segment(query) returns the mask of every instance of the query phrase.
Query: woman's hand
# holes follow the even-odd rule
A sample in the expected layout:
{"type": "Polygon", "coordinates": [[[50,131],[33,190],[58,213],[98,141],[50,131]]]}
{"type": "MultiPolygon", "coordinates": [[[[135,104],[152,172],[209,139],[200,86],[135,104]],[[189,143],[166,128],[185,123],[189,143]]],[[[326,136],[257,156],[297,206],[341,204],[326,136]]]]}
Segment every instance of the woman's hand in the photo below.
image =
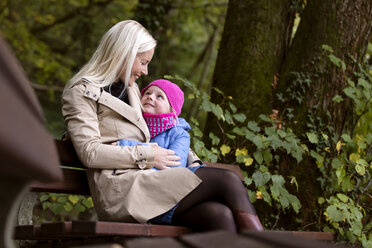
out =
{"type": "Polygon", "coordinates": [[[175,152],[171,150],[162,148],[163,147],[156,146],[152,146],[152,147],[154,151],[154,167],[161,170],[166,169],[168,169],[170,167],[178,166],[182,163],[180,162],[175,162],[178,161],[181,159],[179,156],[175,155],[175,152]]]}

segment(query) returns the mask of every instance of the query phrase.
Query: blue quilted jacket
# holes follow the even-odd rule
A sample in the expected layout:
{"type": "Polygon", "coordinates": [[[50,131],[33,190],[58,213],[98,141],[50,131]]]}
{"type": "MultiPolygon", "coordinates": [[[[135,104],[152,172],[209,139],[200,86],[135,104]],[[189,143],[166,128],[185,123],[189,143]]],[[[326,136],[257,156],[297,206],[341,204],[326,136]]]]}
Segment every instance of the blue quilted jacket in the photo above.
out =
{"type": "MultiPolygon", "coordinates": [[[[151,139],[150,142],[156,142],[160,147],[168,149],[175,151],[176,155],[180,156],[181,158],[180,162],[182,167],[187,167],[187,158],[189,150],[190,144],[190,136],[188,132],[191,128],[189,124],[182,118],[178,118],[179,122],[176,126],[166,130],[151,139]]],[[[142,145],[149,145],[147,144],[132,140],[127,140],[121,139],[123,140],[119,140],[119,146],[133,146],[141,144],[142,145]]],[[[158,170],[155,168],[152,169],[158,170]]]]}

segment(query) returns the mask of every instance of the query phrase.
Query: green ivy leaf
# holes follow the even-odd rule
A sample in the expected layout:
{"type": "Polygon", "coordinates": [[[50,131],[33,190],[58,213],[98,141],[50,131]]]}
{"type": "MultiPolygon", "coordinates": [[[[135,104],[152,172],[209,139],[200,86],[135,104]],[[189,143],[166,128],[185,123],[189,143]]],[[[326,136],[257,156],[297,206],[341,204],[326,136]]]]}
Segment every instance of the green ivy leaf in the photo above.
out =
{"type": "Polygon", "coordinates": [[[257,171],[253,173],[252,178],[255,183],[255,184],[257,187],[264,186],[270,179],[270,174],[268,173],[262,173],[261,171],[257,171]]]}
{"type": "Polygon", "coordinates": [[[88,209],[93,207],[94,206],[93,203],[92,197],[87,197],[89,198],[84,199],[82,202],[85,207],[88,208],[88,209]]]}
{"type": "Polygon", "coordinates": [[[43,194],[40,198],[40,202],[43,202],[49,199],[49,195],[47,194],[43,194]]]}
{"type": "Polygon", "coordinates": [[[273,159],[273,155],[272,154],[269,150],[265,150],[262,152],[263,158],[266,164],[270,164],[271,163],[273,159]]]}
{"type": "Polygon", "coordinates": [[[57,202],[61,203],[65,203],[67,201],[67,197],[61,196],[62,197],[58,197],[57,202]]]}
{"type": "Polygon", "coordinates": [[[346,142],[348,143],[352,142],[352,141],[351,137],[347,134],[342,134],[341,138],[346,142]]]}
{"type": "Polygon", "coordinates": [[[325,44],[323,44],[322,47],[322,49],[327,51],[331,53],[332,53],[335,51],[332,49],[333,48],[325,44]]]}
{"type": "Polygon", "coordinates": [[[292,207],[294,211],[298,214],[300,209],[301,209],[301,204],[299,200],[296,196],[289,194],[288,197],[290,201],[292,207]]]}
{"type": "Polygon", "coordinates": [[[353,99],[355,98],[354,94],[355,92],[355,88],[351,87],[345,87],[347,88],[343,88],[345,89],[343,90],[345,94],[346,95],[351,98],[353,99]]]}
{"type": "Polygon", "coordinates": [[[331,54],[328,56],[331,62],[338,67],[340,67],[344,70],[346,69],[346,65],[341,59],[337,57],[332,54],[331,54]]]}
{"type": "Polygon", "coordinates": [[[257,146],[257,149],[261,149],[263,148],[263,144],[260,136],[258,135],[257,135],[253,138],[252,142],[257,146]]]}
{"type": "Polygon", "coordinates": [[[313,150],[311,150],[310,153],[311,156],[316,159],[316,163],[319,168],[323,166],[324,159],[325,158],[313,150]]]}
{"type": "Polygon", "coordinates": [[[251,178],[247,177],[245,177],[244,180],[245,184],[248,186],[252,184],[253,180],[251,178]]]}
{"type": "Polygon", "coordinates": [[[199,128],[195,127],[193,127],[192,130],[195,137],[201,137],[199,138],[203,137],[203,133],[199,128]]]}
{"type": "Polygon", "coordinates": [[[222,108],[218,105],[214,104],[211,105],[212,109],[212,114],[213,112],[215,116],[219,119],[225,120],[225,117],[224,117],[222,108]]]}
{"type": "Polygon", "coordinates": [[[355,186],[355,184],[351,181],[350,176],[345,176],[342,181],[341,188],[342,186],[342,191],[345,192],[349,192],[353,190],[354,190],[355,186]]]}
{"type": "Polygon", "coordinates": [[[49,202],[43,202],[42,207],[44,211],[49,208],[51,207],[51,203],[49,202]]]}
{"type": "Polygon", "coordinates": [[[308,132],[306,132],[306,134],[308,138],[311,143],[316,144],[319,142],[317,134],[308,132]]]}
{"type": "Polygon", "coordinates": [[[258,164],[262,164],[263,160],[263,157],[261,152],[260,151],[256,151],[253,155],[254,158],[258,164]]]}
{"type": "Polygon", "coordinates": [[[346,174],[344,166],[341,166],[336,169],[336,174],[338,181],[338,185],[340,185],[343,180],[345,176],[345,172],[346,174]]]}
{"type": "Polygon", "coordinates": [[[233,140],[237,137],[236,136],[228,133],[227,133],[224,134],[230,139],[233,140]]]}
{"type": "Polygon", "coordinates": [[[244,136],[245,134],[244,129],[242,129],[244,128],[234,127],[232,131],[234,133],[240,136],[244,136]]]}
{"type": "Polygon", "coordinates": [[[342,202],[346,203],[349,199],[347,196],[341,193],[338,193],[337,196],[342,202]]]}
{"type": "Polygon", "coordinates": [[[356,172],[360,175],[362,176],[365,175],[366,171],[365,172],[365,167],[363,165],[359,164],[358,163],[355,167],[356,172]]]}
{"type": "Polygon", "coordinates": [[[235,124],[232,116],[230,112],[226,110],[225,111],[225,118],[227,123],[233,125],[235,124]]]}
{"type": "Polygon", "coordinates": [[[247,125],[248,128],[255,132],[260,132],[260,128],[255,121],[249,121],[247,125]]]}
{"type": "Polygon", "coordinates": [[[73,210],[73,206],[70,204],[72,203],[66,202],[63,207],[65,208],[63,209],[67,212],[69,212],[73,210]]]}
{"type": "Polygon", "coordinates": [[[80,203],[79,202],[74,205],[74,209],[78,212],[84,212],[86,208],[80,203]]]}
{"type": "Polygon", "coordinates": [[[242,113],[237,113],[239,114],[234,114],[233,117],[234,119],[241,123],[243,123],[246,119],[246,115],[242,113]]]}
{"type": "Polygon", "coordinates": [[[229,102],[230,109],[231,109],[233,113],[236,113],[237,109],[235,105],[231,102],[229,102]]]}
{"type": "Polygon", "coordinates": [[[338,210],[336,206],[332,205],[331,205],[327,207],[326,211],[328,215],[329,218],[333,221],[338,222],[343,221],[344,217],[341,211],[338,210]]]}
{"type": "Polygon", "coordinates": [[[273,121],[266,115],[260,114],[259,117],[262,121],[271,123],[273,121]]]}
{"type": "Polygon", "coordinates": [[[340,160],[339,158],[334,158],[332,161],[331,165],[333,169],[336,169],[343,165],[343,164],[340,160]]]}
{"type": "Polygon", "coordinates": [[[284,176],[278,175],[274,175],[271,177],[272,183],[273,181],[274,186],[280,186],[284,185],[285,181],[286,180],[282,177],[284,176]]]}
{"type": "Polygon", "coordinates": [[[59,203],[52,203],[52,205],[50,207],[51,211],[56,215],[61,214],[64,210],[64,205],[63,205],[59,203]]]}
{"type": "Polygon", "coordinates": [[[251,190],[247,190],[249,197],[251,203],[252,203],[256,202],[257,198],[256,197],[256,193],[255,192],[251,190]]]}
{"type": "Polygon", "coordinates": [[[212,145],[218,145],[220,142],[220,138],[219,138],[215,135],[213,134],[215,133],[210,132],[209,135],[209,137],[212,141],[212,145]]]}
{"type": "Polygon", "coordinates": [[[332,100],[335,102],[339,103],[345,100],[341,97],[343,96],[337,95],[335,96],[334,96],[332,100]]]}
{"type": "Polygon", "coordinates": [[[364,78],[359,78],[358,81],[358,87],[359,85],[361,86],[365,89],[367,90],[371,89],[371,83],[367,82],[364,78]]]}
{"type": "Polygon", "coordinates": [[[79,201],[79,197],[76,195],[69,195],[68,198],[70,202],[74,205],[79,201]]]}

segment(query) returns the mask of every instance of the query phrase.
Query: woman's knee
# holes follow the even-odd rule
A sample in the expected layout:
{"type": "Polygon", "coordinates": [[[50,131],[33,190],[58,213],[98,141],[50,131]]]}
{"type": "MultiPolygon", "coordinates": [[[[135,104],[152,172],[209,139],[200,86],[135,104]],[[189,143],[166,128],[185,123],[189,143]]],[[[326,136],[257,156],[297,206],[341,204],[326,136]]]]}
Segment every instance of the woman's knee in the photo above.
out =
{"type": "Polygon", "coordinates": [[[205,215],[205,217],[210,224],[213,228],[211,229],[222,229],[229,230],[234,232],[236,227],[235,226],[235,222],[233,214],[231,209],[227,206],[221,203],[215,202],[207,202],[203,204],[202,203],[203,212],[205,215]]]}

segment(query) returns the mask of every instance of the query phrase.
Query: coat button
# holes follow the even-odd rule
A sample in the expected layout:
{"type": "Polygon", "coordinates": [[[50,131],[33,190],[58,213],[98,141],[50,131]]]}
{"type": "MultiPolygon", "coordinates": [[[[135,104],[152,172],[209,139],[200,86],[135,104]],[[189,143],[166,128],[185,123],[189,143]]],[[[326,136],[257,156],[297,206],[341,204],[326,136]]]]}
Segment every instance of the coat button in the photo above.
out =
{"type": "Polygon", "coordinates": [[[85,94],[90,95],[90,92],[88,91],[85,92],[87,93],[85,94]]]}

